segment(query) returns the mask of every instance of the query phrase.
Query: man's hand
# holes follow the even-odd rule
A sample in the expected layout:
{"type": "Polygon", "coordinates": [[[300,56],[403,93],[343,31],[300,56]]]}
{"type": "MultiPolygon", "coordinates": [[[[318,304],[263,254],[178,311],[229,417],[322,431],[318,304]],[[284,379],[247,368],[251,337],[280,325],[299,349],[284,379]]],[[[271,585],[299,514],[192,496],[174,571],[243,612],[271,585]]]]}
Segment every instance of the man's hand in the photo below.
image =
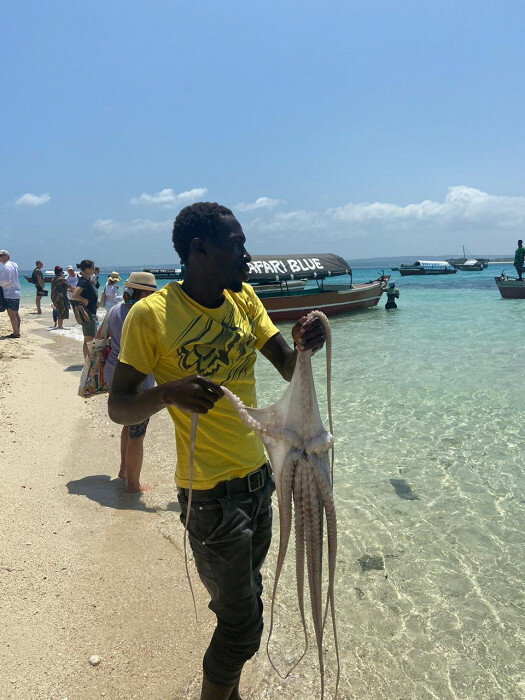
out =
{"type": "Polygon", "coordinates": [[[319,317],[315,316],[311,319],[307,321],[307,316],[303,316],[292,328],[292,337],[298,351],[312,350],[313,353],[322,348],[325,342],[325,330],[319,317]]]}
{"type": "Polygon", "coordinates": [[[178,380],[171,381],[161,385],[162,395],[163,402],[168,405],[173,405],[182,410],[197,413],[204,414],[214,407],[216,401],[223,396],[223,391],[219,385],[199,375],[195,375],[178,380]]]}

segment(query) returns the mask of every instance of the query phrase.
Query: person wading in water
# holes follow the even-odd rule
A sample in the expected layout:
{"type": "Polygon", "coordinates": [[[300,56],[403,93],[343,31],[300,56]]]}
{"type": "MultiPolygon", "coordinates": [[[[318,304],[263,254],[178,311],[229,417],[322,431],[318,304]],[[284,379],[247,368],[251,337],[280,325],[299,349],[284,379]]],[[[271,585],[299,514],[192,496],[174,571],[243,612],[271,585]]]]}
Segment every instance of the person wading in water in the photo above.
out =
{"type": "Polygon", "coordinates": [[[296,350],[291,349],[273,323],[250,285],[246,284],[250,256],[246,250],[243,230],[231,211],[215,203],[196,203],[182,210],[175,221],[172,237],[175,249],[186,267],[183,282],[174,282],[133,305],[126,319],[121,339],[121,350],[109,399],[109,415],[117,424],[137,424],[166,407],[175,423],[177,455],[176,480],[183,524],[186,520],[189,483],[189,451],[191,412],[200,414],[194,458],[193,491],[188,531],[198,573],[211,596],[210,608],[217,616],[217,625],[204,656],[201,700],[239,700],[239,681],[243,665],[258,650],[263,629],[261,568],[271,541],[273,477],[260,440],[240,422],[231,403],[222,399],[221,383],[229,387],[246,405],[255,406],[254,365],[258,349],[288,382],[292,378],[298,351],[322,348],[325,332],[318,318],[298,321],[291,330],[296,350]],[[140,386],[150,372],[159,386],[139,393],[140,386]]]}

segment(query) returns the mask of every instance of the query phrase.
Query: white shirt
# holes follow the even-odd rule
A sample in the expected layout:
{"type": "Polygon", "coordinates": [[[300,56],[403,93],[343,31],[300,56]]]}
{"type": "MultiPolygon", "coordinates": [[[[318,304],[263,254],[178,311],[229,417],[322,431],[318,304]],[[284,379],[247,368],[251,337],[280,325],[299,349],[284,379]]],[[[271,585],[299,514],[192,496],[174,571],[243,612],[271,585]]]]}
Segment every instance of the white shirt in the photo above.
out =
{"type": "MultiPolygon", "coordinates": [[[[66,283],[72,287],[76,287],[78,282],[78,278],[76,274],[73,275],[75,276],[66,276],[66,283]]],[[[72,298],[73,292],[68,290],[67,294],[69,299],[72,300],[72,298]]]]}
{"type": "Polygon", "coordinates": [[[18,264],[9,260],[3,264],[3,268],[0,275],[0,285],[3,289],[4,297],[8,299],[20,299],[20,285],[18,275],[18,264]]]}
{"type": "Polygon", "coordinates": [[[118,285],[114,283],[112,284],[106,283],[105,288],[105,297],[106,303],[111,303],[113,304],[117,302],[119,294],[118,295],[119,289],[118,285]]]}

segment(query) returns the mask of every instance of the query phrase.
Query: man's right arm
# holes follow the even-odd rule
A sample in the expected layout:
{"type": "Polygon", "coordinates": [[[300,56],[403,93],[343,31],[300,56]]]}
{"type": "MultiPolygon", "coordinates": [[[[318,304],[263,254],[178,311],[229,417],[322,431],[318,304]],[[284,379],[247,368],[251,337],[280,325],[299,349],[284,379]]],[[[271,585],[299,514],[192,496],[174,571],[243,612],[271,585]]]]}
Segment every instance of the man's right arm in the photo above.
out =
{"type": "Polygon", "coordinates": [[[190,412],[203,414],[208,412],[223,395],[220,386],[201,376],[195,375],[172,381],[141,392],[140,387],[147,375],[140,372],[130,365],[118,361],[115,372],[108,404],[108,413],[112,421],[125,425],[134,425],[140,423],[169,405],[173,405],[182,410],[190,412]]]}

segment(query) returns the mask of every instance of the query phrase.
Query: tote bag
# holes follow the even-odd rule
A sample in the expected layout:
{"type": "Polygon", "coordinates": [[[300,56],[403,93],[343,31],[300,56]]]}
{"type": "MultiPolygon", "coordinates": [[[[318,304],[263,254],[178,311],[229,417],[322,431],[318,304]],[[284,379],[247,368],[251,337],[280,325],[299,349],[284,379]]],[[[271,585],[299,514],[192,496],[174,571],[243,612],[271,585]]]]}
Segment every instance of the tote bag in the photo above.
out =
{"type": "Polygon", "coordinates": [[[108,315],[106,315],[101,330],[102,338],[97,338],[87,343],[88,353],[84,361],[84,365],[79,384],[78,395],[84,398],[88,398],[103,393],[107,392],[104,382],[104,365],[107,357],[111,349],[111,341],[108,335],[108,325],[107,321],[108,315]]]}

